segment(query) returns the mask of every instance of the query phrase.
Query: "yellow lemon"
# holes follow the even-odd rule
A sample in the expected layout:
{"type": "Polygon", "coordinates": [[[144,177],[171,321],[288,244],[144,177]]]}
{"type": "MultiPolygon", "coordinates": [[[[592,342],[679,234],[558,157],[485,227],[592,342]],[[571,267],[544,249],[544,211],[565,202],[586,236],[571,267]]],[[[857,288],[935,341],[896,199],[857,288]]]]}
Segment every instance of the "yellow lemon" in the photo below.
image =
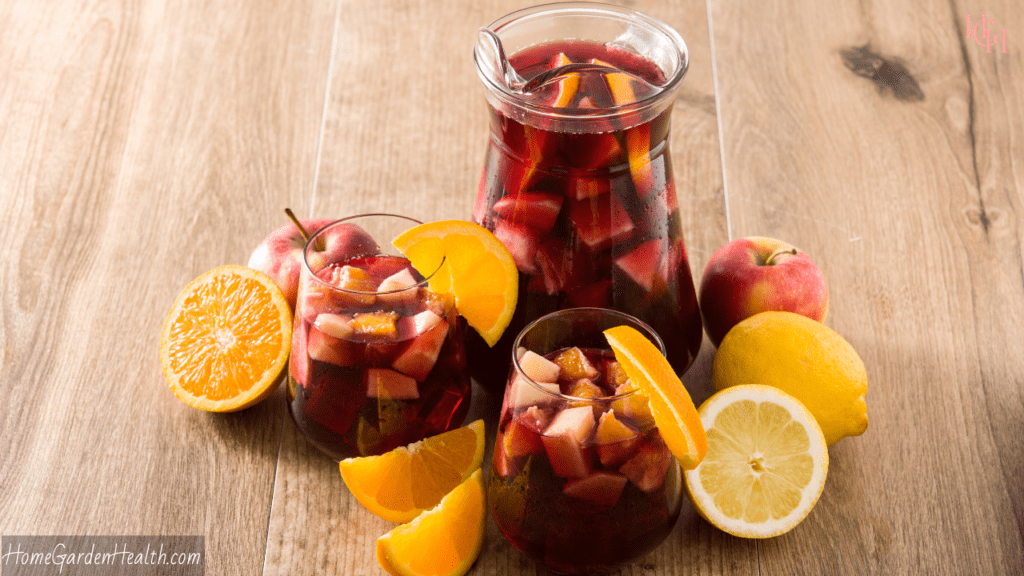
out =
{"type": "Polygon", "coordinates": [[[723,340],[714,358],[713,381],[717,390],[745,384],[763,384],[778,388],[797,398],[813,414],[824,434],[827,444],[831,445],[843,438],[862,434],[868,425],[866,400],[867,376],[863,362],[853,347],[838,334],[823,324],[791,312],[763,312],[746,319],[732,328],[723,340]]]}

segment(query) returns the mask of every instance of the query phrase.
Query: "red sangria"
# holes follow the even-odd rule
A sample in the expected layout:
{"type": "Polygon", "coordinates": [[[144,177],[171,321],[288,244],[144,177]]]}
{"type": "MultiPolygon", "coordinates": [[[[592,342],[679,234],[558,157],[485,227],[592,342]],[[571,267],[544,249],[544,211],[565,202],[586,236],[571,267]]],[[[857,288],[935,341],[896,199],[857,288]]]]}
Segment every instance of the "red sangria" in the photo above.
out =
{"type": "Polygon", "coordinates": [[[289,364],[288,407],[296,425],[309,441],[334,459],[380,454],[461,425],[469,406],[470,393],[462,326],[451,301],[431,291],[425,280],[405,257],[381,253],[375,241],[342,243],[362,247],[361,253],[326,254],[312,249],[318,237],[339,226],[352,227],[351,234],[373,238],[362,229],[370,224],[405,227],[387,235],[387,240],[419,222],[397,216],[371,215],[346,219],[324,227],[308,241],[296,305],[292,352],[289,364]]]}
{"type": "Polygon", "coordinates": [[[657,335],[645,324],[618,312],[587,308],[563,310],[539,319],[521,333],[506,388],[488,486],[488,500],[496,525],[515,547],[557,573],[589,573],[640,558],[662,542],[671,531],[681,510],[681,469],[656,429],[645,397],[637,393],[603,338],[602,330],[624,324],[636,328],[664,350],[657,335]]]}
{"type": "Polygon", "coordinates": [[[496,385],[486,369],[509,354],[512,335],[530,321],[555,310],[576,306],[607,307],[629,313],[651,325],[667,343],[667,357],[678,372],[685,372],[701,347],[702,327],[685,247],[669,147],[672,101],[686,68],[686,49],[678,35],[666,25],[632,11],[611,6],[575,3],[524,10],[497,21],[477,46],[478,71],[488,90],[490,137],[472,220],[491,230],[510,249],[521,275],[517,315],[505,338],[491,350],[470,334],[470,367],[475,377],[491,389],[496,385]],[[580,39],[550,41],[550,31],[534,32],[540,22],[580,39]],[[531,92],[523,93],[508,83],[508,76],[520,76],[531,92]],[[620,33],[616,38],[597,39],[611,29],[620,33]]]}

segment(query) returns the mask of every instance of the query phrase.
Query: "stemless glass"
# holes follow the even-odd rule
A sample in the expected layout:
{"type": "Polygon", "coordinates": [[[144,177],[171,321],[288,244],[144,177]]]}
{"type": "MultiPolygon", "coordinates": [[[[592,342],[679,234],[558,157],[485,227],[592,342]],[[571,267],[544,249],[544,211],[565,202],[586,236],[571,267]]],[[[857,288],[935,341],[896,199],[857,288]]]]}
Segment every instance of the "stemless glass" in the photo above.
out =
{"type": "Polygon", "coordinates": [[[306,244],[297,300],[288,381],[288,408],[297,427],[311,443],[337,461],[350,457],[376,455],[460,425],[468,410],[471,391],[464,346],[464,333],[452,301],[431,291],[427,281],[391,245],[392,239],[420,222],[410,218],[387,214],[368,214],[341,219],[314,233],[306,244]]]}
{"type": "Polygon", "coordinates": [[[654,327],[667,343],[667,357],[676,371],[682,374],[697,356],[702,338],[702,326],[684,242],[669,148],[672,105],[688,65],[688,51],[680,35],[665,23],[627,8],[588,2],[568,2],[533,7],[509,14],[482,30],[473,54],[489,107],[490,135],[472,220],[492,231],[510,250],[520,272],[519,302],[512,324],[499,344],[489,349],[475,334],[467,334],[472,375],[492,391],[501,390],[501,380],[487,369],[508,357],[513,335],[527,323],[553,310],[582,306],[612,308],[635,316],[654,327]],[[525,94],[520,81],[538,82],[542,77],[548,80],[525,94]]]}
{"type": "Polygon", "coordinates": [[[627,324],[642,333],[664,353],[662,341],[648,325],[626,314],[606,309],[579,308],[559,311],[536,320],[518,335],[503,403],[488,486],[488,502],[497,527],[516,548],[556,572],[571,574],[588,573],[640,558],[661,543],[672,530],[681,509],[681,475],[679,465],[666,446],[651,417],[646,398],[634,392],[603,336],[604,329],[627,324]],[[539,358],[554,359],[560,383],[553,383],[552,364],[539,358]]]}

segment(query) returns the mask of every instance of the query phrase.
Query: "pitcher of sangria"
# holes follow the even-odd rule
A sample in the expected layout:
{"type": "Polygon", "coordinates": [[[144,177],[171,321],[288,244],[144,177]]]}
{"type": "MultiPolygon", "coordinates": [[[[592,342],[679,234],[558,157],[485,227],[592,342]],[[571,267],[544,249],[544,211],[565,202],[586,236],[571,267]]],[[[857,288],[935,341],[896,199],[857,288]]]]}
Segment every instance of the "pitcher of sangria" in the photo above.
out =
{"type": "Polygon", "coordinates": [[[488,389],[499,392],[504,384],[494,367],[507,361],[514,335],[531,321],[553,311],[571,307],[611,308],[633,315],[652,326],[665,342],[668,358],[677,372],[685,371],[698,353],[702,337],[702,326],[685,246],[669,148],[672,104],[688,65],[687,48],[678,33],[662,22],[629,9],[596,3],[575,2],[545,5],[514,12],[481,29],[474,53],[478,73],[484,85],[490,118],[490,135],[472,219],[494,233],[512,253],[520,273],[519,301],[513,322],[497,345],[490,349],[475,333],[466,336],[471,373],[488,389]]]}

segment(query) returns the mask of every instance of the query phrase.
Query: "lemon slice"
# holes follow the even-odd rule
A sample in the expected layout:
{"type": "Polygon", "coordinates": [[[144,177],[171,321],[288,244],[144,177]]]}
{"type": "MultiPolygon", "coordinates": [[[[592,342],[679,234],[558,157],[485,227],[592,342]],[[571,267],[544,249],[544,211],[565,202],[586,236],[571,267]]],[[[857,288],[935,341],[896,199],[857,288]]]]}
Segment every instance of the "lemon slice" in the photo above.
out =
{"type": "Polygon", "coordinates": [[[433,274],[429,282],[431,289],[440,293],[453,295],[458,313],[465,318],[470,326],[477,330],[489,346],[493,346],[508,326],[516,306],[518,290],[518,272],[512,256],[504,244],[485,228],[467,221],[449,220],[423,224],[410,229],[394,239],[393,245],[407,257],[418,271],[425,275],[433,274]]]}
{"type": "Polygon", "coordinates": [[[742,385],[726,389],[712,396],[698,410],[707,434],[708,452],[697,468],[685,472],[685,482],[688,495],[699,513],[709,522],[727,533],[746,538],[766,538],[780,535],[792,529],[808,515],[822,492],[828,469],[828,454],[824,436],[813,416],[799,400],[776,388],[762,385],[742,385]]]}
{"type": "Polygon", "coordinates": [[[480,554],[486,528],[486,510],[482,474],[479,467],[474,473],[444,497],[436,507],[423,513],[411,522],[397,527],[377,540],[376,553],[379,565],[388,573],[397,576],[460,576],[466,573],[480,554]]]}

